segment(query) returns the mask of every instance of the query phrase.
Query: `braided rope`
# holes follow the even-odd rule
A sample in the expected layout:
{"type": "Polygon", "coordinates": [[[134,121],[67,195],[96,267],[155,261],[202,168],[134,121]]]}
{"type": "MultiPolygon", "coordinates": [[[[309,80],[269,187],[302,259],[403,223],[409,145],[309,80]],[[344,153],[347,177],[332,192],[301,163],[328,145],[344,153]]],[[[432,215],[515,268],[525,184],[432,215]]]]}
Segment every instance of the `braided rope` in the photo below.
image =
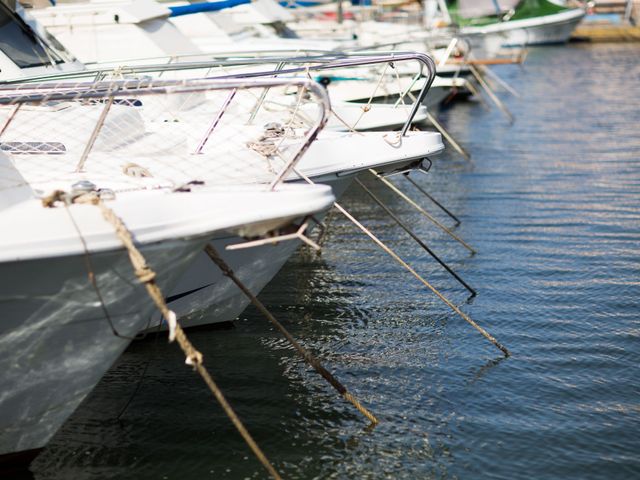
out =
{"type": "Polygon", "coordinates": [[[254,454],[273,478],[280,480],[282,479],[245,427],[224,396],[204,365],[202,353],[194,347],[177,321],[175,313],[168,308],[163,295],[156,281],[156,273],[148,266],[144,257],[135,245],[131,234],[122,220],[117,216],[113,210],[106,206],[98,194],[94,192],[73,196],[58,190],[43,199],[43,207],[53,207],[56,202],[88,204],[98,206],[105,220],[112,225],[118,238],[126,249],[136,276],[140,282],[144,284],[147,292],[169,325],[169,341],[176,340],[186,357],[185,363],[192,366],[200,375],[225,412],[254,454]]]}

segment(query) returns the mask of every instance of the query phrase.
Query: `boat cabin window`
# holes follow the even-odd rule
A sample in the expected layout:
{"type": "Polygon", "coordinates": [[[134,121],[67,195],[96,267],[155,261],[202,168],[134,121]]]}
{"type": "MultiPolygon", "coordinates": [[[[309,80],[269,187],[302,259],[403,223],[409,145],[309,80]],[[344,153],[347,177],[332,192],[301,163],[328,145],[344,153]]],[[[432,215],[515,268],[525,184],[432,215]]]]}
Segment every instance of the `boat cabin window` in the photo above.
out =
{"type": "Polygon", "coordinates": [[[18,67],[23,68],[42,66],[63,62],[55,52],[46,49],[42,42],[28,25],[0,1],[0,50],[12,60],[18,67]]]}

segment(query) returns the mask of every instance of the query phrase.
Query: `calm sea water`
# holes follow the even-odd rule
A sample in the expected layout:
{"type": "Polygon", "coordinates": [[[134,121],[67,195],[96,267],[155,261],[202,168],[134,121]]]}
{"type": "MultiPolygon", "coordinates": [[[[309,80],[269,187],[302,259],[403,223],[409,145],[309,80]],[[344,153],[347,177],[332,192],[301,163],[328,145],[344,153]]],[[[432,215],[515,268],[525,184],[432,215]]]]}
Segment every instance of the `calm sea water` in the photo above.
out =
{"type": "MultiPolygon", "coordinates": [[[[524,68],[505,67],[496,70],[523,94],[506,100],[518,119],[511,127],[496,109],[490,111],[471,101],[439,113],[450,129],[475,155],[471,164],[450,153],[436,158],[431,174],[415,178],[463,220],[456,232],[479,250],[474,257],[452,242],[381,186],[367,182],[480,293],[468,303],[466,293],[354,186],[342,203],[514,352],[506,359],[337,213],[332,218],[328,242],[321,258],[299,252],[261,296],[277,317],[341,379],[382,421],[371,431],[364,420],[294,354],[290,346],[251,308],[232,329],[199,331],[190,334],[225,393],[276,468],[287,478],[493,478],[624,479],[640,477],[640,64],[640,47],[627,45],[572,45],[532,51],[524,68]]],[[[178,348],[161,338],[134,344],[32,465],[35,478],[237,479],[266,477],[264,472],[199,379],[184,363],[178,348]]],[[[452,224],[423,197],[420,201],[446,223],[452,224]]],[[[412,186],[397,178],[406,191],[416,193],[412,186]]]]}

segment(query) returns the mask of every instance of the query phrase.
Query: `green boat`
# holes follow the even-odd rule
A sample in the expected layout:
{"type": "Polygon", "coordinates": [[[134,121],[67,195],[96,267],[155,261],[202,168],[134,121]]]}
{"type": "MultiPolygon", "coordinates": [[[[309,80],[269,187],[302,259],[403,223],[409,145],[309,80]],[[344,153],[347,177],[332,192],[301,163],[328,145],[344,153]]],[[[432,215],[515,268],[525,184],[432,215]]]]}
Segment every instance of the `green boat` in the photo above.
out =
{"type": "Polygon", "coordinates": [[[586,13],[582,8],[569,8],[547,0],[456,0],[448,5],[450,19],[460,28],[460,35],[467,37],[471,42],[475,50],[485,50],[489,55],[491,50],[508,46],[521,46],[564,43],[568,40],[574,29],[586,13]]]}

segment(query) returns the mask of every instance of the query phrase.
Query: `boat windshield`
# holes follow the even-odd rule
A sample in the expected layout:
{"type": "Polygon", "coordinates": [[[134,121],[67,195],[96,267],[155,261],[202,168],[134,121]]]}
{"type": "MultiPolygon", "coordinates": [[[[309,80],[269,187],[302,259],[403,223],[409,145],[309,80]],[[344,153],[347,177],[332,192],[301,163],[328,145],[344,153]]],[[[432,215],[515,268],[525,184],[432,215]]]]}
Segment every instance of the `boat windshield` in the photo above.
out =
{"type": "Polygon", "coordinates": [[[37,35],[25,22],[11,11],[4,3],[0,2],[0,49],[12,61],[20,68],[34,67],[54,64],[64,61],[53,51],[47,48],[40,38],[37,35]]]}

